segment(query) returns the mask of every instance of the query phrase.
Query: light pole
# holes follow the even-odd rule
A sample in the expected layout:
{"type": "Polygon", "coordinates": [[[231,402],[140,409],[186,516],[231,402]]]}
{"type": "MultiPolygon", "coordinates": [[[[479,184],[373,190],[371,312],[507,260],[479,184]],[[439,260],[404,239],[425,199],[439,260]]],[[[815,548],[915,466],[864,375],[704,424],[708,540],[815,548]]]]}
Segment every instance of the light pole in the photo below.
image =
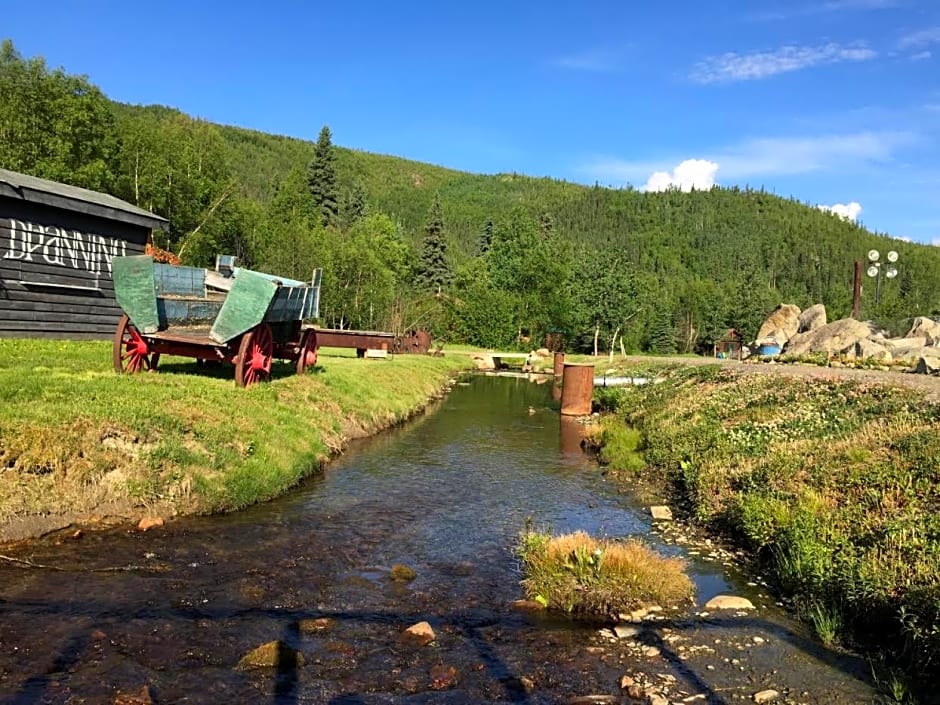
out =
{"type": "Polygon", "coordinates": [[[895,264],[898,259],[898,253],[893,250],[889,251],[886,256],[887,262],[883,264],[880,260],[880,254],[878,250],[873,249],[868,252],[868,259],[869,265],[867,269],[867,275],[871,278],[876,278],[876,287],[875,304],[879,303],[880,299],[882,275],[888,279],[894,279],[898,274],[898,270],[895,264]]]}

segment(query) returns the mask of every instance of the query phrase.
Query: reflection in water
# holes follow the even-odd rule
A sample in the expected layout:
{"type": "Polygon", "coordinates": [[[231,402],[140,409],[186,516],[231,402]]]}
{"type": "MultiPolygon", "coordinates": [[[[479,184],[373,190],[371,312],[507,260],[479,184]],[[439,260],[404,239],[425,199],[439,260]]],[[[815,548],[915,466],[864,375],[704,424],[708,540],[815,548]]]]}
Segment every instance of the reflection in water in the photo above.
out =
{"type": "MultiPolygon", "coordinates": [[[[559,532],[581,529],[607,537],[647,533],[647,517],[608,491],[595,465],[579,451],[580,428],[562,422],[550,406],[551,386],[484,376],[454,390],[438,409],[406,427],[361,443],[290,496],[227,517],[182,519],[145,534],[124,530],[90,534],[77,542],[40,542],[29,549],[29,559],[64,570],[27,570],[0,563],[0,701],[14,703],[114,702],[116,692],[137,692],[147,684],[161,702],[345,702],[552,703],[577,694],[610,692],[623,672],[621,663],[584,651],[595,630],[589,625],[518,612],[510,604],[522,596],[513,545],[527,522],[559,532]],[[282,664],[278,671],[240,671],[234,667],[249,649],[279,639],[302,653],[305,666],[282,664]],[[432,647],[416,648],[399,641],[403,629],[426,619],[438,634],[432,647]],[[410,583],[391,580],[391,566],[404,563],[417,573],[410,583]]],[[[718,571],[705,569],[698,581],[712,594],[726,587],[718,571]]]]}
{"type": "Polygon", "coordinates": [[[569,457],[579,457],[583,454],[581,443],[585,434],[585,426],[574,417],[566,416],[560,416],[559,449],[562,456],[569,457]]]}

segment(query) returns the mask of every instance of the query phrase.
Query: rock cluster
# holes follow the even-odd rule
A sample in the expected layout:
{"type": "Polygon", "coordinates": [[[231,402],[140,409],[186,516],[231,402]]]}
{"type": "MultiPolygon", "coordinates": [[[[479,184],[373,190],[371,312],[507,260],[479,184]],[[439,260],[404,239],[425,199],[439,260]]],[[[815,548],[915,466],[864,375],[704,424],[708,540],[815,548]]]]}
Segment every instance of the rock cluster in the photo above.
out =
{"type": "Polygon", "coordinates": [[[905,363],[912,367],[912,371],[924,374],[938,374],[940,370],[940,323],[927,317],[916,317],[906,335],[900,338],[890,338],[869,323],[847,318],[828,323],[825,307],[819,303],[803,311],[791,304],[781,304],[768,317],[759,330],[755,345],[775,344],[782,347],[783,354],[795,357],[825,353],[829,357],[838,356],[842,359],[871,361],[882,364],[905,363]]]}

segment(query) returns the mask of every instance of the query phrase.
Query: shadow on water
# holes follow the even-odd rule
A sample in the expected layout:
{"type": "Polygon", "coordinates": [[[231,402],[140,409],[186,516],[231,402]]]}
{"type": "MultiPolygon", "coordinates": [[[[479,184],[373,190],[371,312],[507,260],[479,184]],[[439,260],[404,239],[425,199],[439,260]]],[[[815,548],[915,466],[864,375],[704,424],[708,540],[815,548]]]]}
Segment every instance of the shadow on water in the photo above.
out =
{"type": "MultiPolygon", "coordinates": [[[[659,544],[644,513],[608,488],[601,473],[576,447],[577,427],[560,424],[547,389],[519,380],[482,378],[454,390],[438,410],[401,429],[360,444],[298,490],[280,500],[226,517],[180,520],[145,534],[124,530],[87,534],[80,542],[38,542],[20,557],[65,570],[45,571],[0,564],[0,703],[114,702],[115,692],[138,692],[146,683],[161,702],[388,703],[552,703],[588,693],[619,693],[619,676],[640,670],[671,672],[681,692],[703,695],[709,703],[731,703],[731,694],[750,696],[762,679],[819,693],[817,703],[871,702],[860,663],[825,649],[770,607],[746,618],[707,617],[645,624],[638,641],[661,651],[655,664],[639,659],[628,640],[610,644],[598,636],[598,625],[512,609],[512,601],[522,596],[513,545],[527,521],[559,532],[580,529],[607,536],[645,535],[664,552],[681,553],[675,545],[659,544]],[[752,667],[745,673],[715,653],[691,656],[678,645],[741,641],[744,635],[762,634],[768,646],[744,649],[752,667]],[[278,638],[305,659],[282,658],[276,671],[238,671],[234,665],[250,649],[278,638]],[[399,640],[402,630],[420,621],[430,621],[437,636],[431,647],[412,647],[399,640]],[[391,565],[413,567],[417,577],[405,584],[391,580],[391,565]]],[[[713,564],[692,562],[701,601],[723,590],[748,591],[713,564]]]]}

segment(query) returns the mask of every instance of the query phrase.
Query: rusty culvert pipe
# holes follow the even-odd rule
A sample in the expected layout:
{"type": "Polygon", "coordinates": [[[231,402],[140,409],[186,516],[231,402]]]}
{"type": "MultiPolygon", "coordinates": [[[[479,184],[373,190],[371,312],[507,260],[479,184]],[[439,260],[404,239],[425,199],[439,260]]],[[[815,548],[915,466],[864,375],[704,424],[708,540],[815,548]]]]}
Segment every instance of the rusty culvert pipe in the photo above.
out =
{"type": "Polygon", "coordinates": [[[592,407],[594,365],[582,365],[565,363],[563,367],[563,376],[561,402],[561,414],[566,415],[579,416],[590,415],[592,407]]]}

